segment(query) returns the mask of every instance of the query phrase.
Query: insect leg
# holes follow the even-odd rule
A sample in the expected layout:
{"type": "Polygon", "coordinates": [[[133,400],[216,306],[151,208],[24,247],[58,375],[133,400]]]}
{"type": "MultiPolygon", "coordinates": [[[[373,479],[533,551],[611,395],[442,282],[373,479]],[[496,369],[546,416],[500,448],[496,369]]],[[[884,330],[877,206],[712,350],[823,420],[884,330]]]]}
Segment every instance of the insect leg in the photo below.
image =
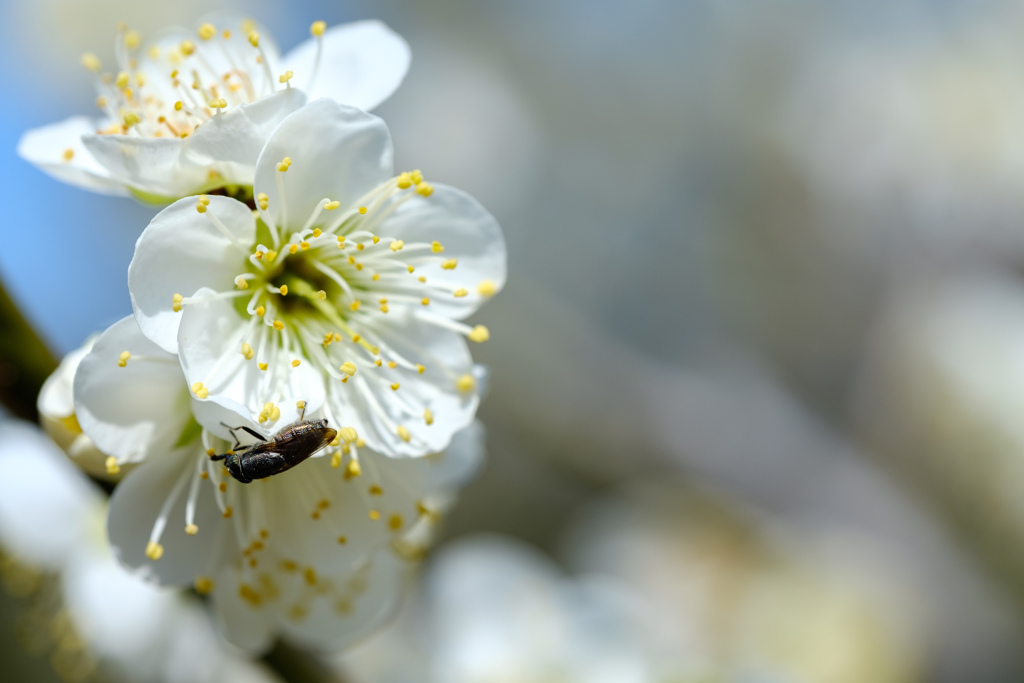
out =
{"type": "Polygon", "coordinates": [[[211,461],[217,461],[224,460],[227,456],[227,454],[222,454],[218,455],[215,455],[209,456],[211,461]]]}
{"type": "Polygon", "coordinates": [[[258,433],[254,430],[246,426],[239,427],[249,434],[261,441],[267,441],[267,439],[258,433]]]}
{"type": "Polygon", "coordinates": [[[235,442],[232,448],[237,450],[241,446],[240,442],[235,434],[235,430],[239,429],[239,427],[233,428],[223,422],[219,423],[230,431],[230,433],[235,442]]]}
{"type": "Polygon", "coordinates": [[[306,404],[304,400],[303,402],[303,406],[302,411],[300,417],[300,421],[303,421],[306,408],[306,404]]]}

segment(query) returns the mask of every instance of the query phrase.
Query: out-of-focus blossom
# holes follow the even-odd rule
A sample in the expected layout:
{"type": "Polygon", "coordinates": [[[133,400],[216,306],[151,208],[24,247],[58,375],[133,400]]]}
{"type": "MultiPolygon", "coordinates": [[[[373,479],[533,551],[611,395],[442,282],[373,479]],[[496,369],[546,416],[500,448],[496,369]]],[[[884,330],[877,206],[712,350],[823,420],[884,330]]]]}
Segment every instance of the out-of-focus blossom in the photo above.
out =
{"type": "Polygon", "coordinates": [[[310,39],[282,57],[268,32],[251,20],[226,14],[201,23],[196,31],[169,29],[145,46],[138,32],[122,27],[116,40],[117,72],[103,73],[99,59],[90,53],[82,57],[83,66],[95,73],[101,119],[79,116],[25,133],[18,146],[20,155],[57,179],[100,193],[135,196],[146,201],[165,203],[186,195],[223,188],[230,193],[249,198],[256,161],[269,134],[283,118],[303,105],[308,98],[329,97],[367,110],[376,106],[397,89],[409,66],[409,48],[403,39],[379,22],[367,21],[327,28],[322,21],[312,23],[310,39]]]}
{"type": "Polygon", "coordinates": [[[1024,538],[1024,514],[1020,493],[1024,480],[1024,425],[1020,418],[1024,400],[1024,286],[1015,272],[974,272],[936,278],[923,277],[895,294],[877,325],[858,398],[858,421],[864,437],[889,464],[911,474],[967,531],[969,542],[984,552],[1010,583],[1020,591],[1024,559],[1019,541],[1024,538]]]}
{"type": "MultiPolygon", "coordinates": [[[[424,550],[420,539],[451,495],[474,471],[482,451],[480,431],[470,428],[459,434],[446,452],[416,459],[385,458],[367,449],[352,427],[339,427],[326,457],[314,457],[287,471],[250,483],[241,483],[209,457],[232,448],[229,428],[243,425],[272,439],[274,434],[210,401],[191,398],[177,358],[143,336],[133,318],[127,317],[102,334],[80,365],[74,384],[75,408],[83,429],[112,460],[113,468],[132,461],[141,464],[114,489],[108,523],[112,546],[121,562],[166,585],[193,585],[200,593],[210,593],[229,640],[254,651],[267,647],[276,633],[323,648],[338,648],[366,634],[389,616],[400,598],[408,569],[424,550]]],[[[318,417],[306,408],[307,420],[318,417]]]]}
{"type": "Polygon", "coordinates": [[[639,617],[646,606],[621,586],[596,579],[568,577],[548,559],[522,543],[495,537],[468,538],[441,550],[434,558],[419,596],[393,627],[338,659],[346,680],[370,683],[398,683],[413,680],[429,683],[546,683],[553,681],[588,683],[654,683],[658,681],[696,681],[658,661],[652,636],[639,617]]]}
{"type": "Polygon", "coordinates": [[[165,350],[179,354],[192,393],[270,426],[289,422],[296,416],[295,399],[303,399],[307,412],[321,412],[331,423],[352,425],[372,448],[386,454],[417,456],[445,449],[453,434],[472,422],[479,400],[478,380],[464,336],[477,343],[489,339],[487,327],[460,322],[504,285],[507,258],[502,234],[494,218],[472,198],[453,187],[429,184],[418,170],[393,176],[391,139],[381,119],[330,100],[316,100],[288,117],[272,134],[258,161],[254,188],[259,212],[232,198],[212,196],[182,199],[159,213],[141,235],[128,274],[135,316],[144,334],[165,350]],[[281,412],[267,413],[266,402],[278,404],[281,412]]]}
{"type": "Polygon", "coordinates": [[[59,598],[62,605],[43,626],[59,636],[53,662],[65,668],[73,663],[79,668],[59,670],[73,680],[90,672],[82,667],[95,666],[115,680],[168,683],[276,680],[270,673],[225,649],[200,604],[184,595],[151,585],[120,567],[110,552],[102,531],[106,509],[103,494],[75,469],[47,438],[31,427],[8,423],[0,427],[0,466],[5,474],[0,480],[0,546],[17,561],[58,576],[59,598]],[[73,649],[89,653],[73,662],[66,655],[73,649]]]}
{"type": "Polygon", "coordinates": [[[630,496],[597,504],[580,521],[569,543],[574,564],[590,571],[614,576],[639,590],[653,608],[645,614],[645,625],[663,641],[662,646],[678,654],[712,681],[785,681],[805,683],[909,683],[920,680],[920,646],[912,592],[900,578],[882,572],[870,562],[870,545],[835,532],[826,537],[763,522],[728,504],[724,498],[669,482],[636,487],[630,496]]]}
{"type": "Polygon", "coordinates": [[[91,349],[97,335],[89,337],[81,347],[67,354],[58,367],[41,388],[37,403],[41,424],[50,436],[78,466],[92,476],[104,479],[116,479],[120,473],[108,471],[106,464],[107,456],[97,449],[90,438],[84,434],[75,414],[72,392],[75,374],[82,359],[91,349]]]}

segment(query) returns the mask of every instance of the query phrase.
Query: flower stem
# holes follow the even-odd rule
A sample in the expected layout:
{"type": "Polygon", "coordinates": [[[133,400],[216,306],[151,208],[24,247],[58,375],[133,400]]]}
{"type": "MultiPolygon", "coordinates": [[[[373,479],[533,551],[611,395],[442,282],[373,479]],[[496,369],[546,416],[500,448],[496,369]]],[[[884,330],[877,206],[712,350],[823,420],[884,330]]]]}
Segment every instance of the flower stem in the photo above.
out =
{"type": "Polygon", "coordinates": [[[57,366],[58,361],[41,338],[23,316],[14,302],[0,283],[0,402],[13,416],[32,421],[38,420],[37,399],[42,384],[57,366]]]}

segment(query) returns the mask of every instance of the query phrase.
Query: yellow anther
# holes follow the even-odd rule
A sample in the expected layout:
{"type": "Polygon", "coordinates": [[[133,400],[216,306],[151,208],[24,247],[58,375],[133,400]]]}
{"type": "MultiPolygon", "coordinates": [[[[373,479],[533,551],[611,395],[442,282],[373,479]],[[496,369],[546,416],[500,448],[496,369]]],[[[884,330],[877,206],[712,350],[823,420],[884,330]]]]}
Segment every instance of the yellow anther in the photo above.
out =
{"type": "Polygon", "coordinates": [[[265,254],[262,250],[257,250],[254,254],[254,255],[257,260],[261,260],[264,258],[265,254]]]}
{"type": "Polygon", "coordinates": [[[183,103],[180,101],[176,101],[174,104],[174,109],[177,111],[181,111],[183,107],[183,103]]]}
{"type": "Polygon", "coordinates": [[[386,304],[382,304],[381,306],[380,304],[380,311],[383,313],[387,313],[389,312],[389,308],[386,304]]]}
{"type": "Polygon", "coordinates": [[[199,37],[204,40],[209,40],[213,38],[216,34],[217,30],[212,24],[208,23],[203,23],[199,28],[197,32],[199,37]]]}
{"type": "Polygon", "coordinates": [[[400,439],[405,442],[409,442],[411,438],[411,434],[405,426],[401,425],[397,427],[396,432],[400,439]]]}
{"type": "MultiPolygon", "coordinates": [[[[357,251],[361,251],[365,249],[365,245],[360,243],[359,242],[356,246],[357,251]]],[[[354,261],[353,257],[350,257],[350,263],[354,261]]]]}
{"type": "Polygon", "coordinates": [[[315,238],[321,236],[322,232],[323,231],[319,228],[314,228],[312,232],[312,236],[315,238]]]}
{"type": "Polygon", "coordinates": [[[207,209],[207,206],[200,201],[196,201],[196,208],[197,212],[201,214],[206,213],[207,209]]]}
{"type": "Polygon", "coordinates": [[[410,173],[410,177],[413,183],[419,185],[423,181],[423,177],[422,173],[419,169],[415,169],[410,173]]]}
{"type": "Polygon", "coordinates": [[[280,331],[284,329],[284,324],[282,321],[278,320],[274,320],[272,324],[272,325],[276,330],[280,331]]]}
{"type": "Polygon", "coordinates": [[[317,582],[317,575],[315,569],[312,567],[307,567],[304,571],[304,579],[308,585],[315,585],[317,582]]]}
{"type": "Polygon", "coordinates": [[[440,253],[444,251],[443,245],[438,241],[433,241],[431,246],[432,252],[436,253],[440,253]]]}
{"type": "Polygon", "coordinates": [[[216,450],[213,448],[208,448],[206,452],[208,456],[212,457],[216,455],[216,450]]]}
{"type": "Polygon", "coordinates": [[[416,363],[416,366],[418,374],[422,374],[424,373],[426,368],[421,364],[416,363]]]}
{"type": "Polygon", "coordinates": [[[390,385],[390,386],[393,391],[397,391],[400,387],[400,384],[398,383],[394,383],[390,385]]]}
{"type": "Polygon", "coordinates": [[[201,595],[206,595],[212,592],[214,587],[214,581],[208,577],[200,576],[195,579],[194,583],[194,587],[197,593],[201,595]]]}
{"type": "Polygon", "coordinates": [[[339,333],[335,332],[332,335],[334,343],[335,342],[339,342],[342,340],[342,336],[339,333]]]}
{"type": "Polygon", "coordinates": [[[227,100],[223,98],[220,98],[209,101],[209,107],[215,109],[222,109],[228,106],[227,100]]]}
{"type": "Polygon", "coordinates": [[[270,421],[276,421],[280,418],[281,412],[279,407],[275,405],[270,415],[270,421]]]}
{"type": "Polygon", "coordinates": [[[472,341],[479,343],[489,340],[490,336],[488,328],[482,325],[476,325],[467,336],[472,341]]]}
{"type": "Polygon", "coordinates": [[[117,87],[123,89],[127,87],[129,83],[129,73],[122,71],[116,76],[115,83],[117,87]]]}
{"type": "Polygon", "coordinates": [[[96,98],[95,104],[101,109],[106,107],[108,103],[107,97],[100,96],[96,98]]]}
{"type": "Polygon", "coordinates": [[[162,545],[154,541],[148,541],[145,551],[146,556],[151,560],[155,561],[161,558],[164,550],[162,545]]]}
{"type": "Polygon", "coordinates": [[[456,387],[463,392],[470,392],[475,388],[476,382],[474,377],[469,374],[464,374],[456,380],[456,387]]]}
{"type": "Polygon", "coordinates": [[[117,475],[120,471],[120,467],[118,463],[116,458],[112,456],[108,456],[105,461],[105,468],[108,475],[117,475]]]}
{"type": "Polygon", "coordinates": [[[397,531],[401,529],[403,525],[403,519],[400,514],[394,513],[389,519],[389,528],[393,531],[397,531]]]}
{"type": "Polygon", "coordinates": [[[365,215],[367,212],[367,207],[363,206],[360,206],[358,210],[360,214],[361,214],[365,215]]]}
{"type": "Polygon", "coordinates": [[[301,360],[299,359],[293,359],[291,362],[292,367],[297,367],[301,364],[301,360]]]}
{"type": "Polygon", "coordinates": [[[378,485],[374,484],[369,487],[368,491],[370,495],[379,496],[383,494],[382,488],[378,485]]]}
{"type": "Polygon", "coordinates": [[[351,376],[355,374],[357,370],[357,366],[351,361],[346,361],[338,367],[339,369],[347,375],[351,376]]]}
{"type": "Polygon", "coordinates": [[[429,297],[425,297],[421,299],[421,304],[425,306],[429,305],[430,301],[429,297]]]}
{"type": "Polygon", "coordinates": [[[327,210],[333,210],[337,209],[340,205],[340,201],[335,200],[327,203],[323,206],[327,210]]]}
{"type": "Polygon", "coordinates": [[[141,36],[136,30],[129,30],[124,37],[124,43],[127,48],[132,49],[136,49],[141,44],[141,36]]]}
{"type": "Polygon", "coordinates": [[[223,493],[227,491],[227,483],[225,482],[221,482],[218,486],[219,491],[223,493]]]}
{"type": "Polygon", "coordinates": [[[411,177],[409,173],[403,172],[397,178],[397,187],[400,189],[406,189],[412,186],[412,181],[411,177]]]}
{"type": "Polygon", "coordinates": [[[337,540],[337,542],[341,545],[345,545],[347,542],[347,538],[344,536],[339,536],[337,540]]]}
{"type": "Polygon", "coordinates": [[[288,293],[289,289],[287,285],[283,284],[280,288],[280,294],[285,297],[288,293]]]}
{"type": "Polygon", "coordinates": [[[264,362],[260,362],[259,364],[258,362],[258,368],[262,371],[266,371],[268,368],[268,363],[264,362]]]}
{"type": "Polygon", "coordinates": [[[424,283],[426,283],[426,277],[424,276],[420,276],[417,278],[419,282],[424,283]]]}
{"type": "Polygon", "coordinates": [[[265,313],[265,307],[261,305],[261,306],[256,307],[255,312],[257,316],[262,317],[265,313]]]}
{"type": "Polygon", "coordinates": [[[99,72],[102,67],[100,60],[95,54],[87,52],[81,55],[80,62],[83,67],[93,72],[99,72]]]}
{"type": "Polygon", "coordinates": [[[222,35],[225,40],[230,39],[232,34],[230,30],[229,29],[225,29],[222,31],[222,35]]]}
{"type": "Polygon", "coordinates": [[[186,525],[185,530],[187,534],[193,536],[198,533],[198,526],[193,523],[186,525]]]}
{"type": "Polygon", "coordinates": [[[312,23],[310,29],[311,35],[318,37],[322,36],[326,28],[326,22],[318,20],[312,23]]]}
{"type": "Polygon", "coordinates": [[[352,459],[354,460],[350,460],[346,467],[345,478],[352,478],[361,476],[361,468],[357,460],[352,459]]]}
{"type": "Polygon", "coordinates": [[[373,234],[371,238],[374,244],[375,244],[379,243],[380,239],[379,236],[373,234]]]}
{"type": "Polygon", "coordinates": [[[326,292],[323,290],[319,290],[316,292],[316,296],[319,301],[323,301],[326,300],[327,296],[326,292]]]}
{"type": "Polygon", "coordinates": [[[452,270],[456,268],[458,263],[458,259],[452,258],[454,259],[449,259],[442,262],[441,266],[443,269],[452,270]]]}
{"type": "Polygon", "coordinates": [[[279,172],[287,172],[289,165],[284,163],[285,162],[282,162],[278,164],[277,169],[279,172]]]}
{"type": "Polygon", "coordinates": [[[183,40],[180,45],[179,48],[183,55],[190,56],[194,53],[195,49],[195,45],[189,40],[183,40]]]}
{"type": "Polygon", "coordinates": [[[71,148],[67,148],[63,151],[62,156],[64,162],[69,162],[73,159],[74,155],[74,150],[71,148]]]}
{"type": "Polygon", "coordinates": [[[231,518],[233,515],[233,509],[231,506],[227,506],[223,512],[222,515],[223,518],[231,518]]]}
{"type": "Polygon", "coordinates": [[[464,297],[468,295],[468,291],[464,288],[461,288],[454,291],[453,295],[458,298],[464,297]]]}
{"type": "Polygon", "coordinates": [[[415,270],[414,266],[410,265],[408,265],[407,268],[408,271],[411,275],[415,270]]]}
{"type": "Polygon", "coordinates": [[[380,519],[380,512],[376,510],[370,510],[368,514],[369,518],[372,520],[376,521],[380,519]]]}
{"type": "Polygon", "coordinates": [[[356,430],[352,427],[343,427],[338,431],[338,435],[344,442],[349,443],[353,443],[358,439],[358,435],[356,430]]]}
{"type": "Polygon", "coordinates": [[[209,393],[208,388],[206,388],[202,382],[196,382],[191,385],[191,390],[194,395],[201,399],[207,398],[209,393]]]}
{"type": "Polygon", "coordinates": [[[266,253],[266,260],[269,262],[273,262],[277,258],[278,252],[273,250],[268,250],[266,253]]]}
{"type": "Polygon", "coordinates": [[[343,247],[344,244],[346,240],[346,238],[344,235],[340,235],[336,237],[339,244],[339,247],[343,247]]]}
{"type": "Polygon", "coordinates": [[[430,409],[425,409],[424,414],[424,421],[428,426],[433,424],[434,420],[434,415],[430,409]]]}
{"type": "Polygon", "coordinates": [[[245,358],[247,360],[251,360],[254,356],[254,350],[250,344],[246,342],[242,344],[241,349],[241,353],[245,358]]]}
{"type": "Polygon", "coordinates": [[[125,126],[130,127],[136,125],[142,121],[141,117],[135,111],[130,111],[125,114],[123,118],[125,126]]]}
{"type": "Polygon", "coordinates": [[[366,443],[364,439],[361,438],[356,441],[355,447],[361,448],[365,447],[366,443]]]}
{"type": "Polygon", "coordinates": [[[397,240],[396,241],[392,241],[390,245],[390,249],[394,252],[401,250],[404,246],[404,240],[397,240]]]}
{"type": "Polygon", "coordinates": [[[307,403],[303,400],[301,400],[296,402],[296,406],[297,410],[301,411],[305,409],[307,403]]]}
{"type": "Polygon", "coordinates": [[[248,283],[246,279],[239,275],[235,280],[235,284],[236,288],[240,290],[244,290],[248,288],[248,283]]]}
{"type": "Polygon", "coordinates": [[[175,293],[172,298],[172,310],[175,312],[179,312],[182,310],[182,306],[183,298],[181,294],[175,293]]]}
{"type": "MultiPolygon", "coordinates": [[[[335,469],[339,468],[342,461],[342,454],[339,452],[334,452],[331,457],[331,467],[335,469]]],[[[329,445],[335,447],[340,444],[338,437],[334,437],[336,438],[329,445]]]]}
{"type": "Polygon", "coordinates": [[[433,192],[433,186],[426,182],[422,182],[416,187],[416,192],[422,196],[426,197],[430,196],[433,192]]]}
{"type": "Polygon", "coordinates": [[[265,210],[267,209],[269,198],[267,194],[261,192],[257,196],[257,203],[260,209],[265,210]]]}
{"type": "Polygon", "coordinates": [[[248,36],[248,40],[253,47],[259,47],[259,35],[256,31],[251,31],[248,36]]]}
{"type": "Polygon", "coordinates": [[[382,365],[382,360],[378,358],[374,362],[377,367],[381,367],[382,365]]]}
{"type": "Polygon", "coordinates": [[[357,311],[361,305],[361,301],[357,299],[354,299],[350,304],[350,310],[355,311],[357,311]]]}
{"type": "Polygon", "coordinates": [[[309,242],[307,241],[304,241],[300,242],[299,247],[302,250],[308,250],[310,246],[309,242]]]}
{"type": "Polygon", "coordinates": [[[279,77],[279,83],[286,83],[294,76],[293,71],[288,70],[279,77]]]}
{"type": "Polygon", "coordinates": [[[492,297],[497,291],[497,284],[490,280],[483,280],[477,285],[477,290],[480,295],[484,297],[492,297]]]}
{"type": "Polygon", "coordinates": [[[145,86],[146,80],[145,74],[141,72],[137,72],[135,76],[137,86],[141,88],[145,86]]]}
{"type": "Polygon", "coordinates": [[[396,368],[397,366],[397,362],[393,361],[389,361],[388,363],[388,367],[392,369],[396,368]]]}
{"type": "Polygon", "coordinates": [[[122,361],[126,361],[131,357],[131,353],[129,351],[125,350],[119,354],[119,360],[122,361]]]}

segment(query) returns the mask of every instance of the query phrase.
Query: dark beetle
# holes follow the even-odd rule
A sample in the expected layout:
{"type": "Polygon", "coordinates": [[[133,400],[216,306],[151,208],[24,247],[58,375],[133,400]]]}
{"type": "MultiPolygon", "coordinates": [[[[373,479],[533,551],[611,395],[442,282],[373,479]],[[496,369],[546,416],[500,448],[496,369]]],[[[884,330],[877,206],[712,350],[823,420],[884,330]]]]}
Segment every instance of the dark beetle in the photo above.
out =
{"type": "Polygon", "coordinates": [[[285,471],[301,463],[319,451],[336,438],[337,430],[328,427],[325,419],[305,421],[300,421],[288,426],[270,441],[247,426],[228,428],[235,439],[234,449],[243,448],[234,433],[239,428],[261,441],[245,447],[239,454],[231,450],[226,454],[210,456],[213,461],[224,460],[225,467],[232,476],[241,483],[248,483],[255,479],[262,479],[285,471]]]}

